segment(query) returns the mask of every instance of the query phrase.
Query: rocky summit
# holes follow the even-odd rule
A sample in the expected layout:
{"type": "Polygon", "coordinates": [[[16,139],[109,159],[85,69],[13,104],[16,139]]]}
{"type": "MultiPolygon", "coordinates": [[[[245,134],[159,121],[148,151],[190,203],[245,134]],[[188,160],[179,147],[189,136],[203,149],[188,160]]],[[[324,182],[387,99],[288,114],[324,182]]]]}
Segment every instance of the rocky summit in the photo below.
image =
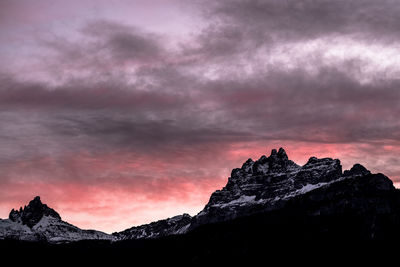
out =
{"type": "MultiPolygon", "coordinates": [[[[205,208],[196,217],[196,225],[208,222],[214,222],[228,220],[241,216],[248,215],[257,212],[279,208],[287,201],[296,196],[333,183],[348,178],[354,177],[356,173],[352,171],[346,171],[344,176],[342,172],[342,167],[339,159],[311,157],[304,166],[300,166],[288,159],[286,152],[282,147],[279,150],[273,149],[269,157],[263,155],[256,161],[249,159],[239,168],[233,169],[231,174],[225,187],[214,192],[205,208]]],[[[357,163],[358,169],[366,169],[357,163]]]]}
{"type": "Polygon", "coordinates": [[[42,203],[40,197],[36,196],[28,205],[23,208],[21,207],[17,210],[12,209],[9,215],[9,219],[0,220],[0,239],[12,239],[26,241],[45,241],[51,243],[61,243],[84,240],[111,240],[113,237],[102,232],[91,230],[83,230],[62,220],[59,214],[53,209],[42,203]]]}
{"type": "Polygon", "coordinates": [[[54,210],[50,208],[46,205],[42,203],[39,196],[36,196],[33,200],[29,202],[28,206],[25,206],[23,210],[21,206],[19,210],[20,211],[12,209],[9,215],[9,219],[14,222],[19,222],[29,227],[33,227],[36,224],[45,216],[49,216],[59,220],[61,220],[60,215],[54,210]]]}

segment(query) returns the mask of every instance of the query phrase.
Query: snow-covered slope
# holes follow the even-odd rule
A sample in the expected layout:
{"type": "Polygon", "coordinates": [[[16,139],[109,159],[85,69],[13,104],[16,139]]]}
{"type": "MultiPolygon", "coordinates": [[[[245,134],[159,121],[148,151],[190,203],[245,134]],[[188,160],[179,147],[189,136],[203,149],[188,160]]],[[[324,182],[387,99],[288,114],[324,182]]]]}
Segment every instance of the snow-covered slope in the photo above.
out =
{"type": "Polygon", "coordinates": [[[9,219],[4,220],[0,220],[0,239],[14,239],[28,241],[47,241],[52,243],[67,242],[96,239],[101,240],[112,240],[114,237],[105,233],[93,230],[83,230],[62,220],[58,213],[41,202],[40,197],[36,197],[23,209],[22,208],[18,211],[13,209],[10,213],[9,219]]]}
{"type": "Polygon", "coordinates": [[[183,214],[166,219],[135,227],[130,228],[121,232],[119,232],[112,234],[118,239],[116,240],[133,239],[157,238],[159,237],[171,235],[181,234],[186,232],[190,225],[192,217],[188,214],[183,214]]]}
{"type": "Polygon", "coordinates": [[[22,240],[33,241],[37,240],[36,236],[35,235],[31,229],[27,226],[20,223],[14,222],[12,220],[8,219],[0,219],[0,239],[6,239],[6,238],[22,240]]]}

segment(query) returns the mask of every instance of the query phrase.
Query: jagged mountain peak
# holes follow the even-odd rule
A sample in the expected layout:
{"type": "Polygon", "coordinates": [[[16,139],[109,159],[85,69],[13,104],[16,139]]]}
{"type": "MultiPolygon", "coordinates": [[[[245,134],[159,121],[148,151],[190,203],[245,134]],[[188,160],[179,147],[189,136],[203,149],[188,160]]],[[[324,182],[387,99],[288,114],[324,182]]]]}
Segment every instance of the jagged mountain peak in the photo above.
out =
{"type": "Polygon", "coordinates": [[[299,168],[299,166],[288,158],[286,151],[282,148],[278,148],[280,150],[272,149],[271,153],[269,157],[262,155],[258,160],[254,161],[250,158],[244,163],[241,168],[233,169],[231,175],[231,179],[240,178],[247,176],[244,174],[264,175],[270,173],[285,172],[289,170],[299,168]]]}
{"type": "Polygon", "coordinates": [[[349,170],[345,170],[344,172],[344,176],[361,176],[371,174],[371,172],[365,168],[365,167],[360,164],[354,164],[352,168],[349,170]]]}
{"type": "Polygon", "coordinates": [[[271,151],[270,158],[278,158],[284,160],[288,160],[288,157],[285,150],[283,149],[285,148],[280,147],[278,151],[276,149],[272,149],[271,151]]]}
{"type": "Polygon", "coordinates": [[[28,205],[23,208],[21,207],[17,210],[12,209],[7,220],[0,220],[0,239],[8,238],[21,240],[34,241],[45,240],[52,243],[67,242],[82,240],[89,240],[93,239],[104,240],[112,240],[113,236],[94,230],[83,230],[62,220],[59,214],[53,209],[42,203],[40,197],[36,196],[28,205]]]}
{"type": "Polygon", "coordinates": [[[270,156],[268,157],[264,155],[255,161],[249,159],[239,168],[233,169],[226,186],[212,194],[209,201],[203,210],[197,216],[196,221],[201,224],[207,221],[215,221],[228,220],[244,214],[248,214],[259,210],[270,209],[280,205],[288,199],[343,179],[370,174],[368,170],[359,164],[354,165],[352,169],[343,173],[340,159],[310,157],[306,164],[302,166],[298,165],[290,160],[286,152],[283,148],[277,149],[272,149],[270,156]]]}
{"type": "Polygon", "coordinates": [[[261,162],[267,160],[273,161],[274,160],[287,161],[289,160],[285,150],[285,149],[281,147],[277,150],[278,149],[272,149],[269,157],[267,157],[264,155],[258,160],[261,162]]]}
{"type": "Polygon", "coordinates": [[[61,216],[53,209],[48,207],[47,205],[42,203],[40,196],[36,196],[34,199],[29,202],[29,204],[22,209],[22,207],[18,210],[12,209],[9,215],[9,220],[16,222],[20,222],[24,225],[26,225],[31,228],[39,222],[44,216],[48,216],[61,221],[61,216]]]}

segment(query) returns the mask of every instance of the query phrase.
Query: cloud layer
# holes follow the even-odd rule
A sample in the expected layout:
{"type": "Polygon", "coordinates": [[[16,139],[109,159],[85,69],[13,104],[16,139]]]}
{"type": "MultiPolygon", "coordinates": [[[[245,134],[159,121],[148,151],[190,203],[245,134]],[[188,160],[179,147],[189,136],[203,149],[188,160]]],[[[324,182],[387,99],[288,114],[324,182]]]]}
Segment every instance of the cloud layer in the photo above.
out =
{"type": "MultiPolygon", "coordinates": [[[[197,24],[186,30],[172,25],[163,32],[148,30],[167,26],[153,22],[148,28],[127,16],[114,19],[126,2],[118,0],[115,8],[99,1],[97,8],[103,11],[108,7],[109,13],[92,14],[86,21],[80,12],[76,23],[56,24],[59,31],[48,31],[33,15],[31,28],[25,28],[22,20],[13,26],[4,16],[1,29],[5,36],[18,35],[19,39],[7,39],[0,47],[0,57],[5,63],[0,68],[0,196],[0,216],[5,217],[9,211],[38,193],[69,220],[83,227],[96,227],[106,231],[115,231],[137,224],[185,212],[197,213],[207,201],[210,193],[223,185],[232,168],[236,167],[249,157],[257,158],[274,147],[285,146],[293,160],[304,163],[310,155],[340,157],[346,168],[358,161],[374,171],[381,171],[400,183],[399,153],[400,149],[400,124],[397,117],[400,112],[398,26],[400,13],[394,1],[219,1],[170,2],[152,1],[149,5],[137,0],[138,10],[160,10],[167,4],[172,11],[171,17],[192,15],[197,24]],[[13,44],[21,42],[19,51],[13,44]]],[[[13,6],[7,1],[1,5],[13,12],[19,12],[30,5],[13,6]]],[[[62,17],[60,7],[55,6],[48,12],[62,17]]],[[[68,18],[73,14],[65,11],[64,16],[68,18]]],[[[55,19],[47,14],[45,20],[55,19]]]]}

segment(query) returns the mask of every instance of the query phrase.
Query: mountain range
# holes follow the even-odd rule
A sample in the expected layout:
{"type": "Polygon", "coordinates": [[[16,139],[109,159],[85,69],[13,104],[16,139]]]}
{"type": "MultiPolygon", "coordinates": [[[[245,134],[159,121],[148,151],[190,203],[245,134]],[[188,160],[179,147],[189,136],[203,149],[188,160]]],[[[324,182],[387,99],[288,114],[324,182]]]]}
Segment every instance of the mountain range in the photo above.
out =
{"type": "Polygon", "coordinates": [[[11,241],[27,241],[31,244],[39,242],[49,244],[82,244],[92,241],[97,242],[95,247],[124,250],[133,246],[141,252],[160,251],[180,250],[197,259],[199,254],[210,253],[215,256],[221,248],[238,250],[238,254],[246,254],[251,245],[262,241],[270,244],[274,242],[325,241],[349,240],[354,241],[381,240],[385,241],[400,240],[400,190],[396,189],[390,179],[381,173],[373,174],[360,164],[356,164],[349,170],[343,170],[339,159],[311,157],[304,166],[300,166],[289,159],[284,149],[272,150],[269,156],[262,156],[256,161],[249,159],[239,168],[233,169],[225,187],[214,192],[203,210],[193,217],[185,214],[143,225],[130,228],[110,235],[99,231],[91,230],[83,230],[64,221],[57,212],[41,202],[40,197],[35,197],[26,207],[10,211],[9,218],[0,221],[0,239],[11,241]],[[187,244],[196,248],[196,253],[188,249],[187,244]]]}

